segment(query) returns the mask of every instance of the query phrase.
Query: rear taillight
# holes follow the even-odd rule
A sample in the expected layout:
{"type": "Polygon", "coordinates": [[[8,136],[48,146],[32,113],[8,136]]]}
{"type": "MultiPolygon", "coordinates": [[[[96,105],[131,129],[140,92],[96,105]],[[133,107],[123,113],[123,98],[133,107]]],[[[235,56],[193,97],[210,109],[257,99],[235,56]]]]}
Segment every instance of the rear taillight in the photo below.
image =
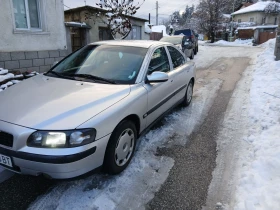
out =
{"type": "Polygon", "coordinates": [[[191,35],[191,38],[194,38],[194,35],[191,35]]]}

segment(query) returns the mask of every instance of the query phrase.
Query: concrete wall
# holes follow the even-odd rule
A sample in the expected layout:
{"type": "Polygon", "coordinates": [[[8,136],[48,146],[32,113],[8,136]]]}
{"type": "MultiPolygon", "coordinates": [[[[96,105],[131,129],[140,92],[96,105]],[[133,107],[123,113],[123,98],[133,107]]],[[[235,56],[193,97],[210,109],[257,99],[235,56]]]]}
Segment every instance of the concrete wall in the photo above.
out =
{"type": "Polygon", "coordinates": [[[275,17],[280,18],[280,15],[276,16],[277,15],[267,14],[263,13],[265,12],[250,12],[252,13],[248,13],[235,15],[234,16],[233,18],[234,22],[238,22],[239,19],[241,19],[241,22],[250,22],[250,18],[254,18],[254,22],[258,25],[262,25],[263,24],[262,21],[264,17],[266,17],[266,21],[264,25],[274,25],[275,19],[275,17]]]}
{"type": "Polygon", "coordinates": [[[48,71],[54,63],[55,61],[59,61],[69,54],[70,53],[66,50],[53,50],[49,51],[31,51],[9,52],[0,52],[0,68],[3,68],[11,70],[20,70],[21,72],[30,71],[36,71],[42,73],[48,71]]]}
{"type": "Polygon", "coordinates": [[[0,0],[0,18],[1,16],[0,25],[0,52],[36,51],[55,50],[66,50],[67,47],[66,42],[66,35],[64,23],[64,17],[63,0],[41,0],[41,8],[42,31],[38,32],[25,31],[15,30],[15,22],[14,17],[12,0],[0,0]]]}

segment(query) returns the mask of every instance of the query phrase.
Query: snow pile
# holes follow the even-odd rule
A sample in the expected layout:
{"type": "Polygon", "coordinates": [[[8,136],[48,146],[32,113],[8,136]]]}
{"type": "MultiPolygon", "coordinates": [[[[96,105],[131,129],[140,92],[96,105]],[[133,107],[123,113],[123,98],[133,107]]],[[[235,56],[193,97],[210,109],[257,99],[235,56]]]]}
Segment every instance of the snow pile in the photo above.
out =
{"type": "Polygon", "coordinates": [[[35,71],[31,72],[28,72],[28,71],[22,74],[10,73],[9,72],[7,69],[0,68],[0,92],[1,92],[11,86],[20,82],[20,80],[26,79],[34,76],[38,74],[40,74],[39,73],[35,71]]]}
{"type": "Polygon", "coordinates": [[[280,183],[280,124],[280,61],[275,62],[273,54],[275,43],[275,38],[262,45],[266,50],[257,58],[257,62],[252,81],[250,93],[248,132],[244,139],[247,146],[244,150],[243,154],[240,155],[242,159],[240,164],[242,167],[239,172],[238,182],[236,195],[235,210],[264,210],[268,209],[273,210],[279,209],[280,205],[280,193],[279,189],[280,183]]]}
{"type": "Polygon", "coordinates": [[[202,122],[211,106],[219,88],[222,82],[216,79],[194,93],[193,103],[187,108],[181,108],[165,118],[161,127],[156,128],[148,133],[138,141],[137,150],[133,159],[128,167],[122,174],[115,176],[110,176],[103,174],[96,174],[86,178],[74,181],[70,181],[62,183],[56,187],[49,193],[41,197],[30,206],[29,209],[66,209],[95,209],[105,210],[122,209],[145,209],[145,205],[154,197],[154,193],[158,191],[168,176],[170,170],[173,166],[174,160],[168,157],[157,155],[157,147],[167,147],[174,144],[181,145],[186,143],[188,135],[202,122]]]}
{"type": "Polygon", "coordinates": [[[166,26],[162,25],[158,25],[156,26],[152,26],[152,32],[162,33],[163,31],[163,36],[169,36],[166,32],[166,26]]]}
{"type": "Polygon", "coordinates": [[[230,42],[222,40],[218,41],[213,44],[217,45],[221,45],[232,46],[241,46],[246,45],[251,46],[253,45],[252,41],[254,40],[252,39],[247,39],[245,40],[237,39],[233,42],[230,42]]]}

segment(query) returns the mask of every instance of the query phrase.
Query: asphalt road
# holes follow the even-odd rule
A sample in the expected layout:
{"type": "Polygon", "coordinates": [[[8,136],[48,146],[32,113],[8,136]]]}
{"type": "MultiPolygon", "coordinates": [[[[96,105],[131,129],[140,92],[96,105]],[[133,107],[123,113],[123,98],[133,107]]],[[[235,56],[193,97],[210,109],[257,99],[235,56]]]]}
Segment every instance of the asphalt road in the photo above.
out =
{"type": "Polygon", "coordinates": [[[198,78],[204,78],[204,84],[214,78],[218,78],[224,81],[207,116],[204,121],[196,131],[192,133],[187,144],[184,147],[180,146],[175,146],[171,148],[166,148],[159,151],[159,154],[171,157],[175,160],[175,165],[171,170],[165,183],[155,195],[154,199],[149,202],[146,209],[176,209],[197,210],[201,209],[206,202],[208,191],[208,187],[212,179],[212,173],[216,165],[216,158],[217,154],[216,147],[216,139],[226,110],[236,84],[241,77],[242,72],[246,69],[249,63],[249,58],[221,58],[208,68],[206,69],[198,69],[198,78]]]}
{"type": "MultiPolygon", "coordinates": [[[[174,146],[167,148],[161,149],[157,152],[161,155],[172,157],[175,161],[174,167],[171,170],[169,176],[160,190],[156,193],[154,198],[146,205],[146,209],[179,209],[198,210],[205,204],[209,185],[212,179],[212,173],[216,165],[215,161],[217,153],[216,148],[216,139],[226,110],[236,84],[241,77],[242,72],[245,70],[249,63],[249,58],[221,58],[206,68],[197,70],[197,78],[202,78],[204,82],[196,84],[195,88],[199,89],[213,79],[218,78],[223,81],[222,85],[207,116],[204,121],[191,135],[185,146],[174,146]]],[[[0,184],[0,209],[25,209],[35,200],[41,195],[47,193],[61,181],[49,180],[42,177],[36,177],[16,175],[0,184]]]]}

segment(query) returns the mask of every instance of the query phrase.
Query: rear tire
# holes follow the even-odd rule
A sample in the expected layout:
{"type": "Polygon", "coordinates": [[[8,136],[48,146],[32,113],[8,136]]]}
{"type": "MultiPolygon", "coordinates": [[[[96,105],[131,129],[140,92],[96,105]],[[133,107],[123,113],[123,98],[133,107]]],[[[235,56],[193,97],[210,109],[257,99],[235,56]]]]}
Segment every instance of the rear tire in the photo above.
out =
{"type": "Polygon", "coordinates": [[[182,106],[186,107],[189,106],[192,100],[193,90],[193,81],[191,80],[188,85],[187,88],[184,98],[183,103],[182,101],[182,106]]]}
{"type": "Polygon", "coordinates": [[[106,173],[114,175],[120,173],[127,167],[131,160],[134,154],[137,137],[137,133],[135,125],[132,121],[126,120],[124,120],[117,126],[111,135],[107,147],[105,154],[103,168],[106,173]]]}

